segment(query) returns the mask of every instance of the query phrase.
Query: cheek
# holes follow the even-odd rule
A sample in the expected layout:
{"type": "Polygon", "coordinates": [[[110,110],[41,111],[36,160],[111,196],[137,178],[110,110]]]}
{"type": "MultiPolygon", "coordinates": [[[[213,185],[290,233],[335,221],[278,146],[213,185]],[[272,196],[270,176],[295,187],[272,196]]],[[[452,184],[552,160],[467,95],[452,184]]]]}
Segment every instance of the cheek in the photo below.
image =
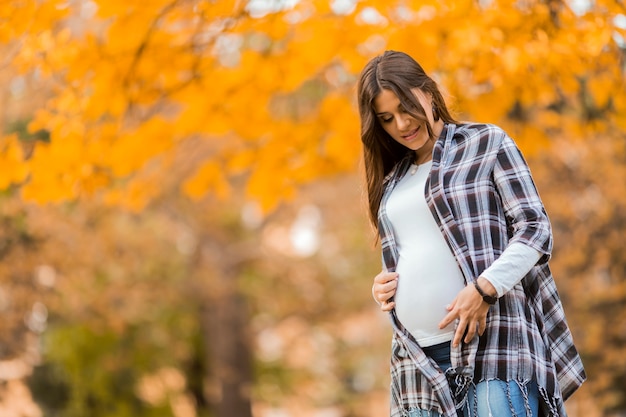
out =
{"type": "Polygon", "coordinates": [[[393,138],[394,138],[394,130],[393,125],[392,123],[389,123],[385,124],[381,124],[383,128],[383,130],[387,133],[393,138]]]}

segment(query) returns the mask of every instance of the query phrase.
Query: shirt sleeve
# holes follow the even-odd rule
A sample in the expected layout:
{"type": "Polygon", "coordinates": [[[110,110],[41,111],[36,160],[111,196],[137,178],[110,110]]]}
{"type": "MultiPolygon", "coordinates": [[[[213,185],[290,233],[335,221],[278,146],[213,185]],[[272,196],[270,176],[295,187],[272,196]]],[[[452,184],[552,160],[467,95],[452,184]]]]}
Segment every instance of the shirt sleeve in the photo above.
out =
{"type": "Polygon", "coordinates": [[[493,285],[497,292],[497,296],[500,297],[513,288],[532,268],[538,261],[542,255],[542,253],[527,245],[519,242],[515,242],[508,246],[497,260],[480,275],[486,279],[493,285]]]}
{"type": "Polygon", "coordinates": [[[493,173],[495,184],[503,206],[510,235],[509,245],[516,242],[522,243],[535,249],[543,254],[546,261],[550,257],[552,246],[552,236],[550,223],[536,188],[527,164],[513,140],[506,136],[499,150],[493,173]]]}

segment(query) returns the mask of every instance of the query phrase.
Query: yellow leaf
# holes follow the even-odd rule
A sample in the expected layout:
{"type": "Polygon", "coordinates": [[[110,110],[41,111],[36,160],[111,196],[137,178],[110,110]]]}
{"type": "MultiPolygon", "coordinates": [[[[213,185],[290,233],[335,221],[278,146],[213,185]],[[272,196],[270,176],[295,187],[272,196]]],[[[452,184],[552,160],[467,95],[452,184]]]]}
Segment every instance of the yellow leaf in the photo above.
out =
{"type": "Polygon", "coordinates": [[[607,77],[597,76],[593,76],[588,81],[588,87],[592,95],[597,106],[602,106],[606,105],[608,101],[615,93],[618,88],[617,84],[615,79],[607,77]]]}
{"type": "Polygon", "coordinates": [[[274,170],[262,169],[257,169],[252,174],[247,183],[247,195],[252,199],[258,201],[260,208],[263,213],[267,213],[276,208],[281,200],[288,200],[294,197],[295,193],[294,187],[285,178],[278,175],[274,170]]]}
{"type": "Polygon", "coordinates": [[[194,199],[199,200],[205,195],[210,192],[214,192],[219,199],[226,199],[230,194],[230,186],[224,176],[223,169],[220,164],[214,161],[208,161],[198,169],[196,173],[185,181],[183,185],[183,191],[189,196],[194,199]]]}
{"type": "Polygon", "coordinates": [[[553,111],[547,110],[537,112],[536,119],[538,124],[547,128],[560,128],[563,122],[563,117],[557,113],[553,111]]]}
{"type": "Polygon", "coordinates": [[[246,149],[239,152],[235,153],[232,157],[228,158],[228,163],[227,167],[229,171],[236,174],[244,171],[248,169],[253,165],[255,157],[255,152],[250,149],[246,149]]]}
{"type": "Polygon", "coordinates": [[[134,178],[127,182],[122,189],[114,189],[109,191],[104,198],[105,203],[112,206],[121,207],[134,212],[140,212],[154,197],[158,195],[160,191],[158,179],[151,177],[141,177],[139,178],[134,178]]]}
{"type": "Polygon", "coordinates": [[[0,138],[0,168],[0,189],[6,189],[12,184],[21,183],[26,179],[28,172],[23,156],[22,148],[19,142],[17,135],[13,134],[11,135],[0,138]]]}
{"type": "Polygon", "coordinates": [[[501,56],[501,61],[503,68],[511,74],[517,73],[521,65],[521,61],[522,57],[520,51],[516,47],[508,46],[504,48],[504,51],[501,56]]]}
{"type": "Polygon", "coordinates": [[[112,145],[110,151],[110,157],[111,165],[114,175],[121,177],[131,174],[139,169],[147,162],[158,155],[162,154],[171,148],[174,144],[176,140],[176,135],[172,130],[171,124],[160,116],[156,116],[140,125],[134,130],[128,133],[121,135],[112,145]]]}

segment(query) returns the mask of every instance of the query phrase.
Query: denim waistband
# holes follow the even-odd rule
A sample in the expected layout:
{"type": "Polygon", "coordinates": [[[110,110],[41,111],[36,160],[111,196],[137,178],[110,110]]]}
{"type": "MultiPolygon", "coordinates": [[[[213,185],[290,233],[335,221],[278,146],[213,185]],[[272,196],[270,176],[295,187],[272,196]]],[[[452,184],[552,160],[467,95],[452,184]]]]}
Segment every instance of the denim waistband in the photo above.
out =
{"type": "Polygon", "coordinates": [[[434,360],[437,364],[441,366],[445,364],[449,366],[450,362],[451,342],[447,341],[442,343],[422,348],[425,354],[434,360]]]}

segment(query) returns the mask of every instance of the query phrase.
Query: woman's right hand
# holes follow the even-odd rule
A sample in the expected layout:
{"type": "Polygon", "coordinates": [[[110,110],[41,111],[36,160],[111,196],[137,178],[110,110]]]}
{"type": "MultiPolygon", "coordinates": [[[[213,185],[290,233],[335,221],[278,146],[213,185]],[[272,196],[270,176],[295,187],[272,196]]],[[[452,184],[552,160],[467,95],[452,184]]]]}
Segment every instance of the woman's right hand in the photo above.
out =
{"type": "Polygon", "coordinates": [[[374,299],[381,307],[381,311],[391,311],[395,306],[395,302],[389,301],[395,294],[397,286],[398,274],[394,272],[381,271],[374,279],[374,283],[372,289],[372,294],[374,299]]]}

